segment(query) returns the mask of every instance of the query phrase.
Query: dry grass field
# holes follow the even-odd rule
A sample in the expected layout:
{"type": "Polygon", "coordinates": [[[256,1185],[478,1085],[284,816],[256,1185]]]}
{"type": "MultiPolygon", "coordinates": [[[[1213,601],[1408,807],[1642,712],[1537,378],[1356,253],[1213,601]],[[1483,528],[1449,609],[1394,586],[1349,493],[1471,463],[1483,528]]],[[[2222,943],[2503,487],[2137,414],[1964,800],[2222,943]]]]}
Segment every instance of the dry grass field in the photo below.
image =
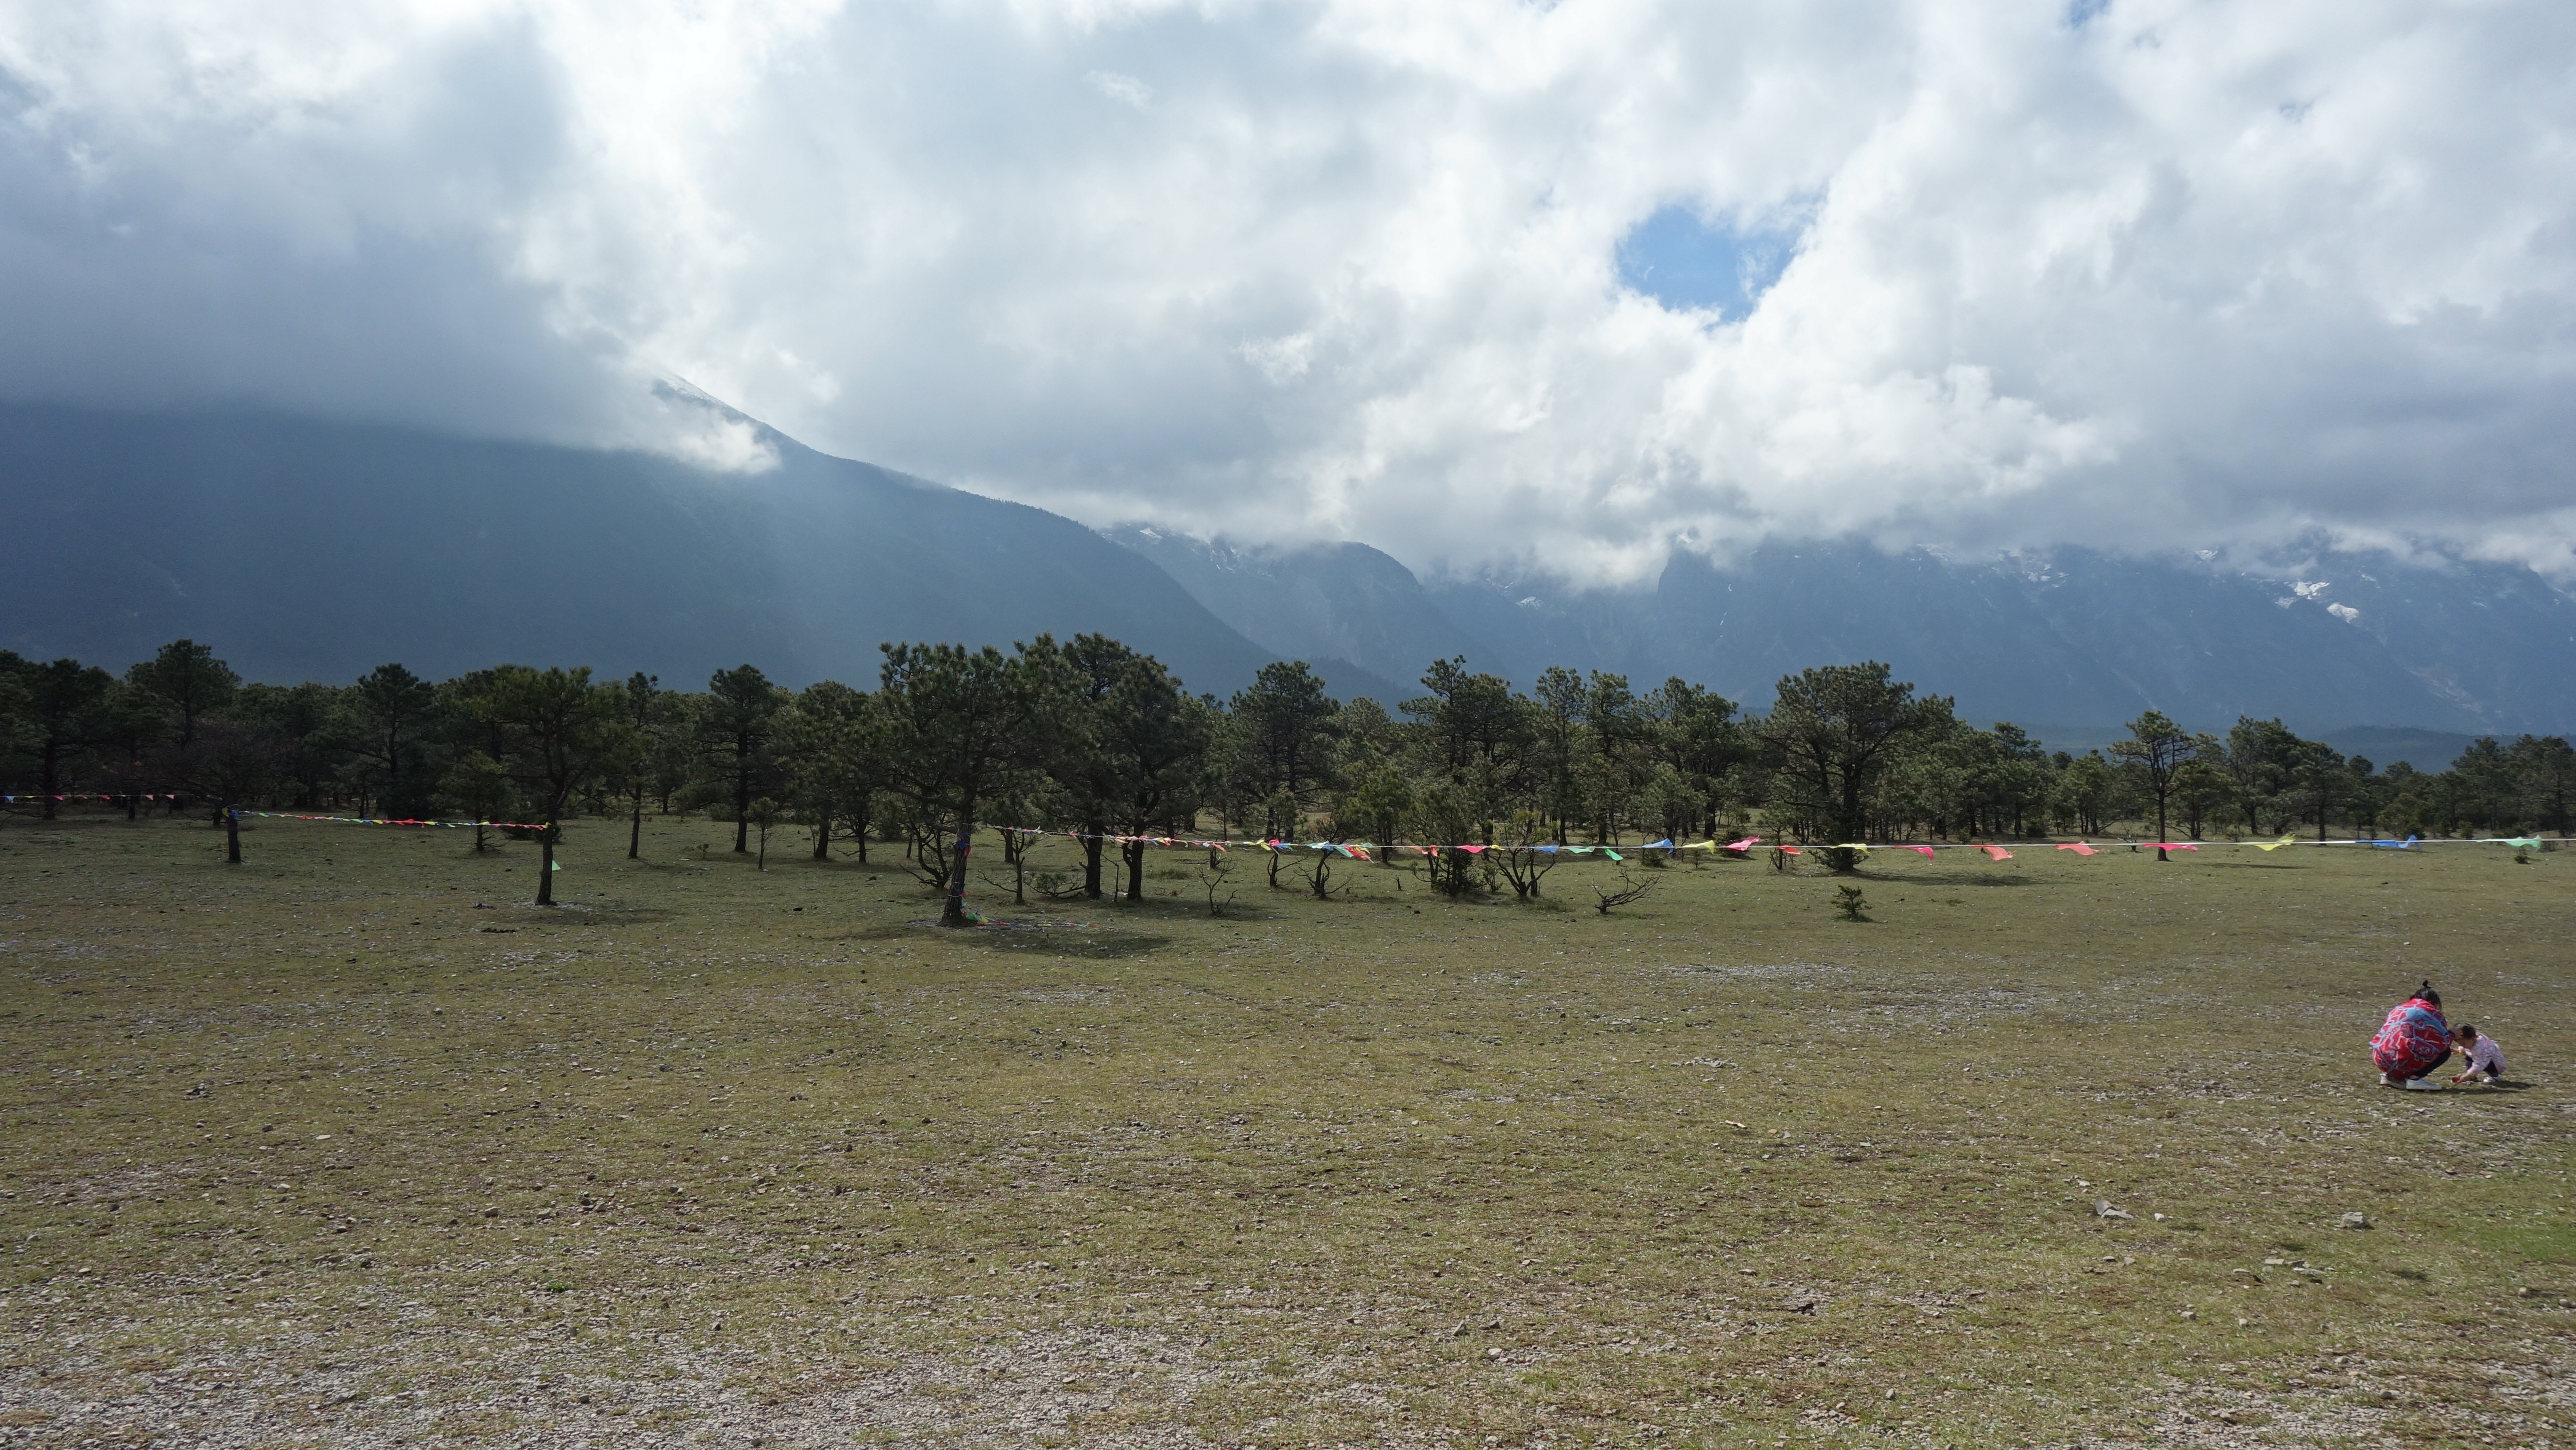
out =
{"type": "Polygon", "coordinates": [[[263,821],[235,869],[202,824],[9,818],[0,847],[0,1445],[664,1446],[2576,1445],[2574,854],[2464,847],[2142,855],[1876,856],[1864,872],[1870,922],[1837,920],[1827,878],[1729,862],[1654,871],[1655,895],[1605,918],[1588,907],[1599,864],[1560,868],[1547,906],[1440,903],[1406,871],[1358,868],[1347,900],[1268,890],[1243,869],[1232,914],[1208,916],[1193,853],[1160,855],[1151,902],[992,909],[1003,921],[947,935],[901,869],[731,857],[728,826],[661,822],[637,864],[610,823],[575,829],[555,911],[530,909],[532,847],[472,855],[467,835],[263,821]],[[2405,1095],[2375,1086],[2363,1046],[2386,1008],[2422,975],[2507,1048],[2522,1087],[2405,1095]]]}

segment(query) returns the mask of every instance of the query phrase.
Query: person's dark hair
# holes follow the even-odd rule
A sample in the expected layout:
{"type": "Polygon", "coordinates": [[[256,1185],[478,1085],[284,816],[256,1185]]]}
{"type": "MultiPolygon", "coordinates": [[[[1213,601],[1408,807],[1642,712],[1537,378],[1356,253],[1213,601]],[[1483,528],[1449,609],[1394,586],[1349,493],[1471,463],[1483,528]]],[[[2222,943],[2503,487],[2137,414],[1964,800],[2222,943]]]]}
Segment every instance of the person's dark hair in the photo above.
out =
{"type": "Polygon", "coordinates": [[[2436,1007],[2441,1006],[2441,998],[2427,978],[2413,995],[2415,999],[2436,1007]]]}
{"type": "Polygon", "coordinates": [[[2463,1023],[2456,1030],[2456,1034],[2465,1039],[2475,1039],[2478,1035],[2478,1030],[2475,1026],[2463,1023]]]}

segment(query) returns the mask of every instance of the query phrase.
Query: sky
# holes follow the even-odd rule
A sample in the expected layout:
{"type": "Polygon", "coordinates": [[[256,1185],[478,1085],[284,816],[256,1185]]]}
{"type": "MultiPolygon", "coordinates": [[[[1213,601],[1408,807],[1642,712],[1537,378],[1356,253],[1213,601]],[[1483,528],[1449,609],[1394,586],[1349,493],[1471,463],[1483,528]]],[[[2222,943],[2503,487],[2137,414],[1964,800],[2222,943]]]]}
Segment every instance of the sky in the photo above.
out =
{"type": "Polygon", "coordinates": [[[1602,585],[1647,578],[1676,545],[1723,557],[1765,538],[1845,535],[1964,551],[2070,542],[2123,549],[2252,548],[2290,537],[2456,549],[2576,574],[2576,8],[2558,0],[2059,0],[1643,0],[1159,3],[1154,0],[384,0],[0,0],[0,398],[128,409],[249,408],[678,453],[753,472],[768,454],[654,383],[678,378],[813,446],[1104,523],[1139,520],[1245,540],[1359,539],[1429,571],[1534,566],[1602,585]]]}

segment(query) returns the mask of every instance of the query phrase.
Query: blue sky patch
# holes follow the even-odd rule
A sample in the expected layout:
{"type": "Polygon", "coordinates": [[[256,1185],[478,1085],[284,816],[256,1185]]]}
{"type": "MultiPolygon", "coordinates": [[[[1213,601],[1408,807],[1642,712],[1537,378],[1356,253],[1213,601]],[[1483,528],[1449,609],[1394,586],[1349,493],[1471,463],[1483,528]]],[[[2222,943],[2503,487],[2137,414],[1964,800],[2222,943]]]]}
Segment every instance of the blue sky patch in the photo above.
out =
{"type": "Polygon", "coordinates": [[[1793,257],[1799,237],[1798,226],[1746,227],[1727,221],[1709,222],[1687,207],[1668,204],[1632,229],[1617,245],[1616,258],[1621,283],[1673,310],[1714,310],[1727,322],[1747,317],[1793,257]]]}

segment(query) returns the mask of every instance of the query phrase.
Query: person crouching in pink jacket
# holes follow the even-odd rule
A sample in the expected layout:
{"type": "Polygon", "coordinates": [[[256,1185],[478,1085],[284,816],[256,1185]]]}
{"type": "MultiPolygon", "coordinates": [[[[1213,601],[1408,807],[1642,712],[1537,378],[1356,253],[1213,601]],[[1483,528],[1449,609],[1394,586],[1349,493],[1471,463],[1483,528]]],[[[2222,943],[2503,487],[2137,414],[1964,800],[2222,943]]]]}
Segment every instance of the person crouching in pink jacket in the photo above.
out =
{"type": "Polygon", "coordinates": [[[2421,1090],[2439,1090],[2441,1085],[2429,1077],[2451,1054],[2451,1031],[2442,1013],[2440,996],[2426,980],[2411,997],[2390,1011],[2371,1043],[2372,1058],[2382,1084],[2421,1090]]]}

